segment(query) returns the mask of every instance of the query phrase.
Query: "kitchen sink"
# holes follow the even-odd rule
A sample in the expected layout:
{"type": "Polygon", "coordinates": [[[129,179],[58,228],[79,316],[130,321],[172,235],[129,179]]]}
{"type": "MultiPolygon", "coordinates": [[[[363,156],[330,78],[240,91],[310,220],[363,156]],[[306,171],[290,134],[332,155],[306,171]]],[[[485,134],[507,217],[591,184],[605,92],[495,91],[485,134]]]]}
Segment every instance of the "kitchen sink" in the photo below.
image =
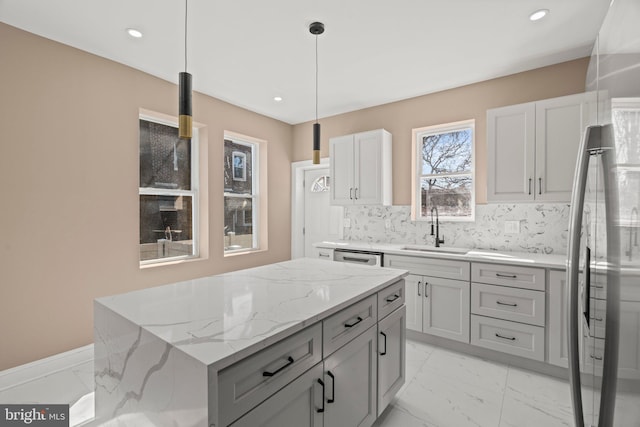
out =
{"type": "Polygon", "coordinates": [[[434,253],[453,254],[463,255],[470,251],[466,248],[446,247],[438,247],[426,245],[406,245],[401,248],[402,250],[406,250],[426,252],[434,253]]]}

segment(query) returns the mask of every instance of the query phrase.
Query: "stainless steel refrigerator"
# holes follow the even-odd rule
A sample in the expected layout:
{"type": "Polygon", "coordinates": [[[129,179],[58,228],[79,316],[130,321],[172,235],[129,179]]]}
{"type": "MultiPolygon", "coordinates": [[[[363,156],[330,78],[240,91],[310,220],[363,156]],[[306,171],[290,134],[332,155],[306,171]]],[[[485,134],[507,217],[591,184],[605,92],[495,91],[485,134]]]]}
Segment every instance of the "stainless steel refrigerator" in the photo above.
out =
{"type": "Polygon", "coordinates": [[[571,206],[567,268],[568,304],[567,310],[569,370],[575,426],[611,426],[640,427],[640,235],[640,110],[640,0],[613,0],[598,36],[588,69],[586,90],[594,94],[592,107],[595,111],[591,125],[585,130],[578,156],[571,206]]]}

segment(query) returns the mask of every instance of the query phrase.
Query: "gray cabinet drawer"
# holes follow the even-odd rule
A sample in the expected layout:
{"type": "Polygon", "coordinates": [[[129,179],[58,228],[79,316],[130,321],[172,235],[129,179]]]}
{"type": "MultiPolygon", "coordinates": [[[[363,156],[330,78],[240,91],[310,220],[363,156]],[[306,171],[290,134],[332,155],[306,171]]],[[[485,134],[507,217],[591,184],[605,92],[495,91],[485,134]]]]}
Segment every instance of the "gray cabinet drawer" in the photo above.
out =
{"type": "Polygon", "coordinates": [[[350,341],[369,328],[377,323],[377,295],[374,294],[359,302],[352,305],[329,317],[323,321],[323,357],[326,357],[350,341]]]}
{"type": "Polygon", "coordinates": [[[543,327],[530,325],[481,316],[471,315],[471,344],[535,360],[544,361],[544,338],[545,336],[543,327]]]}
{"type": "Polygon", "coordinates": [[[387,267],[409,270],[411,274],[469,281],[470,276],[470,263],[465,261],[459,261],[436,258],[416,257],[396,255],[384,255],[384,266],[387,267]]]}
{"type": "Polygon", "coordinates": [[[297,377],[322,360],[322,328],[320,322],[228,367],[218,373],[219,397],[219,408],[224,408],[220,413],[220,424],[226,426],[263,401],[297,377]]]}
{"type": "Polygon", "coordinates": [[[472,283],[471,290],[471,312],[474,314],[531,324],[541,326],[545,326],[545,293],[541,291],[537,291],[476,283],[472,283]]]}
{"type": "Polygon", "coordinates": [[[545,269],[532,267],[524,267],[508,265],[477,263],[472,263],[471,268],[471,281],[476,282],[506,286],[542,291],[545,291],[545,269]]]}
{"type": "Polygon", "coordinates": [[[382,319],[393,312],[396,309],[404,304],[405,300],[405,289],[404,280],[401,280],[378,292],[378,319],[382,319]]]}
{"type": "Polygon", "coordinates": [[[318,409],[323,407],[322,385],[318,382],[323,376],[323,364],[320,363],[275,394],[235,422],[231,427],[270,427],[274,426],[281,427],[291,426],[302,427],[322,427],[323,414],[318,412],[318,409]]]}

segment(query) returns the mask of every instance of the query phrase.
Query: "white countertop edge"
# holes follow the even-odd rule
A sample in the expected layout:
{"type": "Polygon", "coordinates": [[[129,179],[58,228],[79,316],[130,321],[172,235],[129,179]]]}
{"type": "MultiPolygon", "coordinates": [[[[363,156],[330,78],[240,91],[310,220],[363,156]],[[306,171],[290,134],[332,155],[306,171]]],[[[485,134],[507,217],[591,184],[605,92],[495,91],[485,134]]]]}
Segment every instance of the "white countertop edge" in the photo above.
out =
{"type": "MultiPolygon", "coordinates": [[[[465,254],[449,253],[427,252],[416,250],[401,249],[409,244],[372,243],[353,241],[322,241],[312,245],[318,248],[379,252],[387,254],[429,258],[449,259],[474,262],[480,262],[557,269],[564,270],[566,267],[566,255],[554,255],[533,253],[497,251],[480,249],[471,249],[465,254]]],[[[441,249],[447,250],[446,246],[441,249]]]]}

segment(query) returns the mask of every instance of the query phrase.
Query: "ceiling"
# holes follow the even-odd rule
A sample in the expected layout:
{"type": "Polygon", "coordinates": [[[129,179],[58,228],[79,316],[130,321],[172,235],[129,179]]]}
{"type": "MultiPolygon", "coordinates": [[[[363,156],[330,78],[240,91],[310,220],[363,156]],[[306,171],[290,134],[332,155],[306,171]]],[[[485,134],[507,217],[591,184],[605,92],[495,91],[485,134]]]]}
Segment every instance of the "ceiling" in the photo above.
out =
{"type": "MultiPolygon", "coordinates": [[[[194,90],[291,124],[312,120],[315,116],[315,37],[308,32],[309,23],[318,20],[325,24],[326,32],[318,37],[319,73],[318,113],[320,118],[439,91],[589,55],[610,0],[264,0],[188,0],[188,70],[193,76],[194,90]],[[543,8],[550,9],[549,15],[541,21],[531,22],[527,17],[534,11],[543,8]],[[274,102],[274,96],[282,96],[282,102],[274,102]]],[[[175,83],[179,72],[184,70],[184,21],[185,3],[181,0],[0,0],[0,21],[25,30],[127,65],[175,83]],[[144,32],[142,39],[132,39],[125,30],[132,27],[144,32]]]]}

